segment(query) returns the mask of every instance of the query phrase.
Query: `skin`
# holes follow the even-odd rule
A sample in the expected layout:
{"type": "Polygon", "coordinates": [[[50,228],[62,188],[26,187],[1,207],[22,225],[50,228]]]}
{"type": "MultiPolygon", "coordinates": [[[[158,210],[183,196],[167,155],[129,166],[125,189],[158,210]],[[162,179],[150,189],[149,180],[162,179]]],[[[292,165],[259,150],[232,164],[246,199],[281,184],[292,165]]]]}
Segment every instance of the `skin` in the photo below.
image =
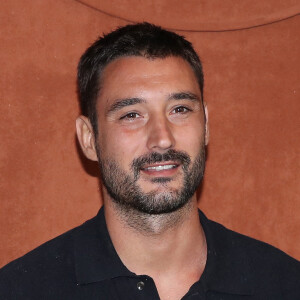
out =
{"type": "MultiPolygon", "coordinates": [[[[186,61],[177,57],[169,57],[162,59],[148,59],[141,57],[127,57],[115,60],[105,67],[101,81],[101,89],[97,105],[98,119],[98,138],[95,140],[91,124],[86,117],[80,116],[76,122],[78,139],[85,155],[92,160],[98,160],[96,148],[98,147],[100,159],[104,161],[114,160],[125,173],[133,176],[131,166],[134,159],[153,152],[164,153],[171,149],[188,153],[193,164],[202,146],[208,144],[207,116],[206,105],[203,110],[199,86],[192,69],[186,61]],[[139,99],[133,101],[127,99],[139,99]]],[[[206,241],[198,216],[196,195],[194,194],[184,206],[174,212],[154,215],[145,213],[132,209],[125,211],[113,201],[104,186],[103,197],[107,226],[116,251],[127,268],[137,274],[147,274],[153,278],[161,299],[181,299],[187,292],[192,284],[200,278],[206,264],[206,241]]],[[[151,170],[146,167],[156,167],[162,163],[157,163],[144,166],[137,181],[139,187],[143,193],[154,192],[158,194],[169,193],[182,188],[184,173],[181,165],[173,161],[167,161],[162,164],[176,165],[176,167],[168,170],[151,170]],[[167,179],[163,183],[156,178],[167,179]]]]}

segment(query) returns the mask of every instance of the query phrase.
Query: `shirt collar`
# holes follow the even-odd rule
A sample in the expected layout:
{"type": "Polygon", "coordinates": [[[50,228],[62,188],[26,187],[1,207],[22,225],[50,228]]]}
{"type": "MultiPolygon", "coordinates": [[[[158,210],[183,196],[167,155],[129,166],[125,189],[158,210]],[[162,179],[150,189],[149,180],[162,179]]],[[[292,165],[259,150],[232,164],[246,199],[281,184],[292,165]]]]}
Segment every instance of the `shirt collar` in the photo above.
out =
{"type": "Polygon", "coordinates": [[[247,242],[251,241],[246,236],[246,238],[239,234],[227,229],[223,226],[210,220],[199,210],[199,217],[206,237],[207,245],[207,260],[205,268],[200,280],[205,290],[210,290],[228,294],[245,295],[252,295],[254,289],[253,285],[255,281],[253,277],[253,272],[251,269],[251,259],[245,250],[247,242]]]}
{"type": "Polygon", "coordinates": [[[122,276],[130,276],[134,275],[124,266],[116,252],[109,235],[106,224],[104,214],[104,210],[102,207],[97,215],[97,216],[83,224],[83,225],[77,228],[74,233],[74,252],[76,276],[78,284],[86,284],[122,276]]]}
{"type": "MultiPolygon", "coordinates": [[[[252,284],[254,281],[252,277],[250,258],[243,252],[239,238],[240,235],[229,230],[221,225],[207,219],[205,215],[199,209],[199,215],[202,226],[205,233],[207,244],[207,260],[205,268],[200,280],[193,285],[190,291],[197,288],[200,283],[205,290],[216,291],[222,293],[242,295],[249,295],[253,294],[252,284]]],[[[122,276],[137,276],[129,271],[120,259],[111,241],[107,228],[104,215],[104,209],[101,208],[97,216],[83,224],[74,231],[74,251],[76,275],[78,284],[86,284],[122,276]]]]}

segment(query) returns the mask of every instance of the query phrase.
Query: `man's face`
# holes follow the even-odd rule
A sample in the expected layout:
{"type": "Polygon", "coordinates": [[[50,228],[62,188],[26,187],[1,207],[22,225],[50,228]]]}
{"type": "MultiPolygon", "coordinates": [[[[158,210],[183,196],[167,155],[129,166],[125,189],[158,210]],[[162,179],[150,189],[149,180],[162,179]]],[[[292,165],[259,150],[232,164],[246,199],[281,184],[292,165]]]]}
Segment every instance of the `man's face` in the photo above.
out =
{"type": "Polygon", "coordinates": [[[106,67],[101,78],[101,86],[99,98],[97,103],[98,125],[97,151],[103,183],[110,198],[122,208],[132,208],[145,213],[155,214],[171,212],[181,207],[191,199],[203,176],[205,160],[205,121],[199,85],[191,67],[185,60],[177,57],[168,57],[164,59],[148,59],[141,57],[128,57],[115,60],[106,67]]]}

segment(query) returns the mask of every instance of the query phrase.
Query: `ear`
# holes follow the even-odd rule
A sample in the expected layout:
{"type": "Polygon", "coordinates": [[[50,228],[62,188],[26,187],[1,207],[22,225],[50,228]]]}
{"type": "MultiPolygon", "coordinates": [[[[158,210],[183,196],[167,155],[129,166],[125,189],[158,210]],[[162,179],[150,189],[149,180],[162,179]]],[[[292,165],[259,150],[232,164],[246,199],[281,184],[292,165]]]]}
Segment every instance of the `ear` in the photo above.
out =
{"type": "Polygon", "coordinates": [[[205,122],[206,120],[205,125],[205,145],[207,146],[209,142],[209,130],[208,113],[207,104],[204,100],[203,107],[204,105],[205,122]]]}
{"type": "Polygon", "coordinates": [[[80,144],[82,150],[86,157],[91,160],[96,161],[98,160],[97,155],[95,144],[95,140],[92,126],[89,119],[87,117],[80,115],[76,120],[76,129],[78,140],[80,144]]]}

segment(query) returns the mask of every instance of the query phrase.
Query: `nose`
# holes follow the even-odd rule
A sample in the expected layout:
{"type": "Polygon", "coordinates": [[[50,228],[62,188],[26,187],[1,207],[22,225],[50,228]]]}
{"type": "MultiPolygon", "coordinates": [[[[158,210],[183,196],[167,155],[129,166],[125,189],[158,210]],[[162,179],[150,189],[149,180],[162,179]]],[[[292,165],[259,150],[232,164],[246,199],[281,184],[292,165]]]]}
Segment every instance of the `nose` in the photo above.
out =
{"type": "Polygon", "coordinates": [[[175,145],[175,139],[173,135],[172,128],[171,124],[170,123],[166,117],[160,116],[161,117],[156,117],[149,120],[147,125],[148,127],[148,131],[147,148],[150,150],[157,150],[155,151],[163,150],[167,150],[174,147],[175,145]]]}

